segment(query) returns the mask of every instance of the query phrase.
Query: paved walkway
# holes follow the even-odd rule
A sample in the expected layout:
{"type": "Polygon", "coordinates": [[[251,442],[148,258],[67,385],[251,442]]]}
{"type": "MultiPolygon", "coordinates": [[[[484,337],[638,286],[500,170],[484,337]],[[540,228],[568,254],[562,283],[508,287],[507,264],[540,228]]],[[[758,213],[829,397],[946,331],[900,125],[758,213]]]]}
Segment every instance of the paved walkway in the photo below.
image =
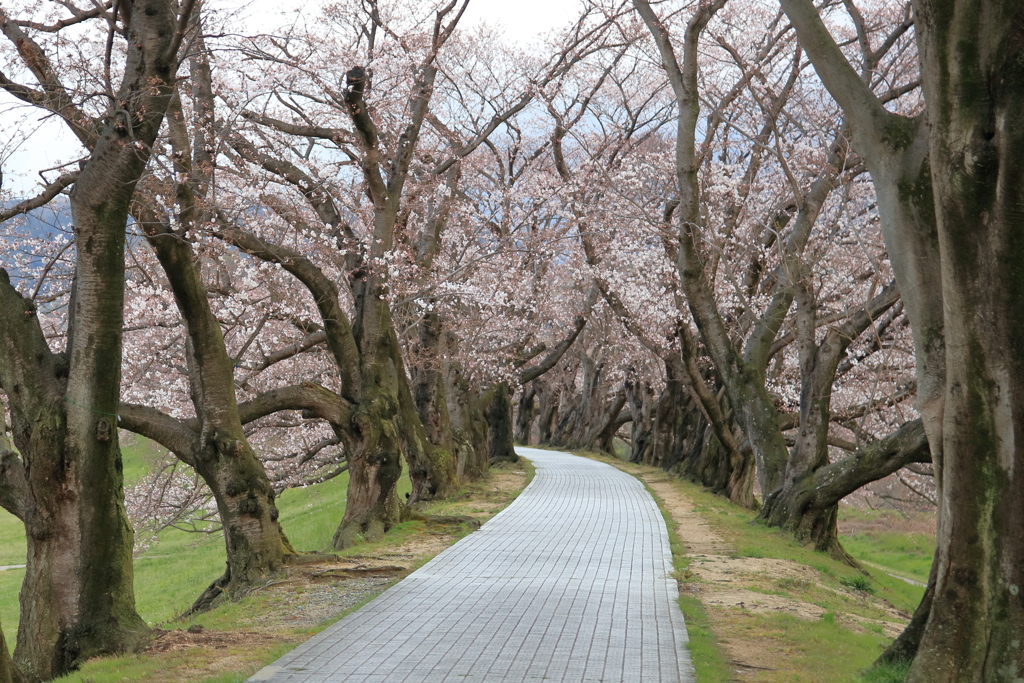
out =
{"type": "Polygon", "coordinates": [[[248,680],[278,683],[359,683],[524,682],[687,683],[693,680],[682,614],[677,605],[667,533],[658,508],[641,483],[611,466],[562,453],[522,448],[517,452],[533,461],[538,471],[531,485],[504,511],[361,609],[343,619],[248,680]]]}

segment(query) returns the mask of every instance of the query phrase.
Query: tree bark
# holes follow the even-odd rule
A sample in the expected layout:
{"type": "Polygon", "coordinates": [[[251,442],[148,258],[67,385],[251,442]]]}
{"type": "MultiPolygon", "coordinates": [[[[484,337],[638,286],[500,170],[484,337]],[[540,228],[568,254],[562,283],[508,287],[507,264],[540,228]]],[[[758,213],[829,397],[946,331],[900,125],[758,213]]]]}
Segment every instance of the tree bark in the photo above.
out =
{"type": "Polygon", "coordinates": [[[654,427],[653,405],[654,401],[653,391],[649,385],[639,385],[637,378],[631,372],[627,380],[627,404],[632,418],[630,432],[630,462],[639,463],[645,463],[652,457],[651,453],[654,427]]]}
{"type": "Polygon", "coordinates": [[[435,498],[448,498],[459,490],[458,456],[445,393],[443,366],[442,340],[444,333],[440,319],[435,311],[425,313],[420,324],[418,358],[411,389],[418,418],[407,415],[403,422],[411,440],[416,440],[422,430],[421,445],[414,451],[418,457],[408,457],[412,484],[410,504],[435,498]]]}
{"type": "Polygon", "coordinates": [[[488,391],[483,400],[485,406],[484,413],[487,423],[487,439],[489,464],[504,462],[518,463],[519,457],[515,452],[512,437],[513,430],[512,423],[512,407],[508,385],[504,382],[499,382],[488,391]]]}
{"type": "MultiPolygon", "coordinates": [[[[453,430],[453,436],[457,443],[458,473],[459,478],[470,481],[478,480],[486,476],[488,469],[487,425],[483,414],[479,393],[467,383],[463,375],[461,367],[454,363],[446,368],[444,380],[446,394],[449,399],[450,413],[453,430]]],[[[454,355],[454,351],[458,342],[453,335],[449,335],[447,341],[450,356],[454,355]]]]}
{"type": "Polygon", "coordinates": [[[1024,502],[1020,494],[1024,470],[1024,373],[1019,341],[1024,315],[1024,274],[1019,265],[1024,257],[1024,126],[1021,119],[1024,108],[1024,6],[1015,1],[974,2],[922,0],[915,2],[916,27],[929,129],[930,172],[933,184],[940,253],[946,368],[941,457],[937,471],[941,510],[937,532],[936,583],[929,618],[908,678],[911,683],[988,682],[1017,681],[1024,673],[1024,595],[1024,502]]]}
{"type": "Polygon", "coordinates": [[[522,388],[516,413],[515,424],[515,442],[525,445],[530,445],[534,422],[537,416],[536,405],[537,386],[534,381],[522,388]]]}
{"type": "Polygon", "coordinates": [[[785,488],[768,496],[759,518],[767,523],[793,532],[799,541],[813,544],[817,550],[830,553],[835,558],[856,566],[852,559],[840,546],[835,528],[836,507],[839,501],[862,486],[889,475],[907,464],[917,462],[931,462],[932,458],[922,419],[917,419],[904,425],[893,434],[860,449],[856,453],[808,472],[785,488]]]}
{"type": "MultiPolygon", "coordinates": [[[[6,272],[0,276],[0,306],[5,324],[0,327],[0,383],[9,398],[14,425],[13,437],[22,459],[5,458],[5,486],[17,487],[20,504],[12,511],[24,521],[28,539],[27,569],[21,593],[21,616],[15,660],[29,680],[45,680],[68,672],[89,657],[135,650],[143,646],[150,632],[135,610],[132,559],[133,534],[123,506],[122,464],[115,423],[119,401],[124,285],[124,242],[130,199],[145,167],[171,97],[179,44],[193,4],[187,3],[180,21],[171,2],[136,0],[126,7],[134,19],[126,25],[128,49],[122,81],[116,95],[117,109],[102,126],[67,104],[53,109],[62,116],[75,118],[71,127],[91,152],[70,194],[76,241],[76,271],[65,354],[51,354],[36,320],[34,306],[10,287],[6,272]]],[[[38,73],[51,68],[41,50],[2,15],[3,32],[34,56],[29,67],[38,73]]],[[[50,95],[58,97],[64,86],[50,82],[50,95]]]]}
{"type": "Polygon", "coordinates": [[[3,632],[0,629],[0,683],[25,683],[25,679],[11,657],[8,648],[3,632]]]}

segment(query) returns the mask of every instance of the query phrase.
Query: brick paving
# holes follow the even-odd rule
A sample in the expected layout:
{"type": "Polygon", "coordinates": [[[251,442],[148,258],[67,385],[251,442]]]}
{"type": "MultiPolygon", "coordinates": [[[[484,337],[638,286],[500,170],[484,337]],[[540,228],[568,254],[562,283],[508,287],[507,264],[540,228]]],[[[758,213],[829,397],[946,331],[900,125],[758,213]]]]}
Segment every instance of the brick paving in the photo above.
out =
{"type": "Polygon", "coordinates": [[[533,461],[538,473],[528,488],[501,513],[358,611],[341,620],[248,680],[278,683],[500,683],[528,681],[630,683],[689,683],[694,680],[683,617],[677,605],[666,526],[654,501],[640,482],[608,465],[563,453],[522,448],[517,452],[533,461]]]}

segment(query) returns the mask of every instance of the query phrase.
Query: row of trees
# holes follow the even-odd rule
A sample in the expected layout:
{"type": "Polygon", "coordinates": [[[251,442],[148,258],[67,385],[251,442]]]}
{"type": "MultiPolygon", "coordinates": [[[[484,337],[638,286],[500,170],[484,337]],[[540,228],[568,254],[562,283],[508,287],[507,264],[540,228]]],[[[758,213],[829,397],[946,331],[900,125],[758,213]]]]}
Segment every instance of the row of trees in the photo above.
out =
{"type": "Polygon", "coordinates": [[[144,544],[164,525],[218,521],[226,542],[227,567],[191,607],[199,611],[265,583],[298,555],[279,523],[274,499],[283,489],[349,473],[348,503],[333,542],[337,549],[381,535],[427,499],[449,496],[496,461],[516,459],[511,440],[612,451],[624,442],[632,460],[662,466],[760,512],[760,519],[849,562],[835,535],[837,504],[857,488],[911,465],[915,476],[933,477],[939,497],[939,544],[930,587],[910,627],[883,659],[913,659],[912,680],[1013,680],[1016,573],[1014,330],[1015,79],[1021,16],[990,2],[981,13],[929,3],[812,6],[808,1],[588,4],[576,22],[528,53],[505,45],[489,28],[459,29],[466,3],[341,2],[275,31],[252,34],[209,2],[121,0],[1,11],[0,88],[25,107],[59,118],[82,146],[71,163],[44,172],[37,196],[5,197],[0,382],[6,425],[0,443],[0,504],[24,521],[30,546],[12,676],[46,681],[98,653],[132,651],[147,638],[132,594],[133,525],[144,544]],[[175,456],[124,497],[118,430],[154,439],[175,456]],[[395,494],[404,467],[413,485],[407,502],[395,494]]]}

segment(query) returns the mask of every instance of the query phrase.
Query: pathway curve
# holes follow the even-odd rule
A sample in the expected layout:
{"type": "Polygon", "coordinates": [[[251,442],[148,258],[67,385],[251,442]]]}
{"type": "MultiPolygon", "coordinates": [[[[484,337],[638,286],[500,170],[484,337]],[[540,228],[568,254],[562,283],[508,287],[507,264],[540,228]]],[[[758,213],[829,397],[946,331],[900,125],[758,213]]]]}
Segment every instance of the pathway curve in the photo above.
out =
{"type": "Polygon", "coordinates": [[[341,620],[248,680],[278,683],[361,683],[522,682],[687,683],[693,680],[682,615],[677,604],[667,532],[655,502],[640,482],[612,466],[563,453],[522,448],[516,450],[533,462],[538,472],[529,486],[501,513],[358,611],[341,620]]]}

